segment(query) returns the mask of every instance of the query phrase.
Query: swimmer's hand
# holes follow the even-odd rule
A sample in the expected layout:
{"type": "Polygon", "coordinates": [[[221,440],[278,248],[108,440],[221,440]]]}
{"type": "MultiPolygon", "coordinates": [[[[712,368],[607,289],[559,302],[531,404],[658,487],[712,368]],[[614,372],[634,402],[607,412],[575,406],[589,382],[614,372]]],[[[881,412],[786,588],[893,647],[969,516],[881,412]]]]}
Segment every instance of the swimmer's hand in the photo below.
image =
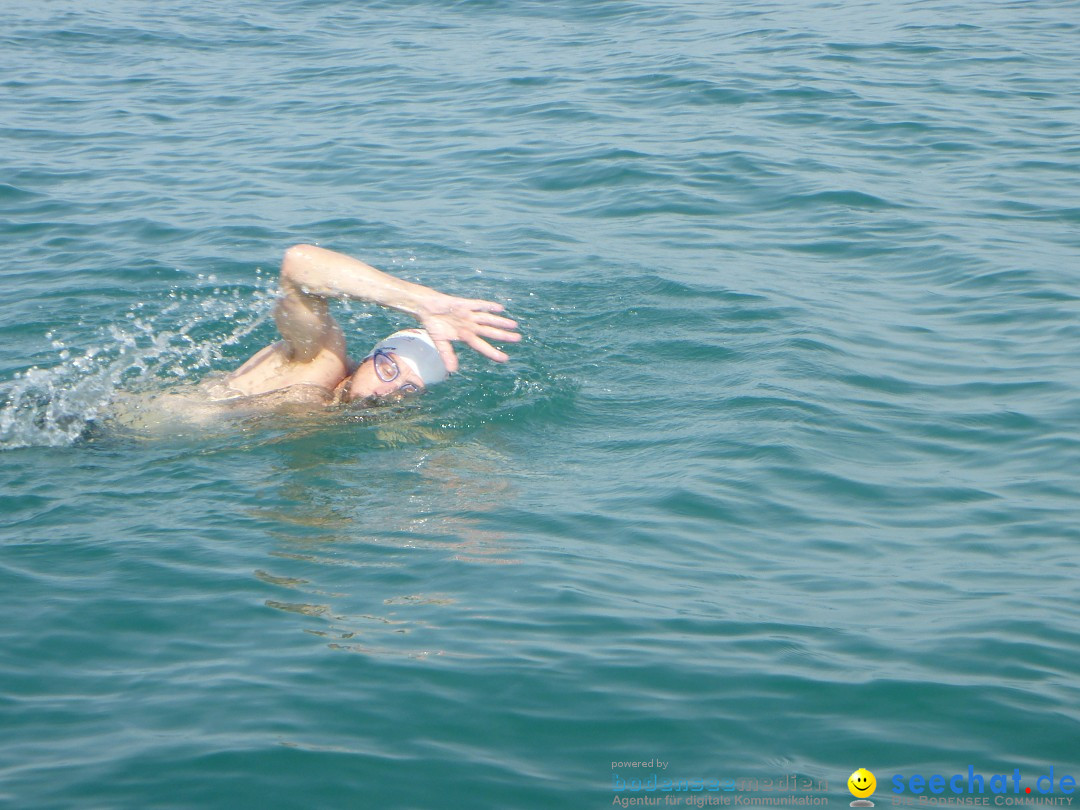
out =
{"type": "Polygon", "coordinates": [[[452,341],[461,341],[482,355],[496,362],[507,362],[508,355],[491,345],[484,338],[506,342],[515,343],[521,340],[521,336],[517,331],[518,325],[514,320],[497,315],[506,309],[499,303],[478,299],[467,299],[432,291],[430,295],[423,298],[414,314],[432,338],[448,370],[453,373],[458,370],[458,360],[451,344],[452,341]]]}

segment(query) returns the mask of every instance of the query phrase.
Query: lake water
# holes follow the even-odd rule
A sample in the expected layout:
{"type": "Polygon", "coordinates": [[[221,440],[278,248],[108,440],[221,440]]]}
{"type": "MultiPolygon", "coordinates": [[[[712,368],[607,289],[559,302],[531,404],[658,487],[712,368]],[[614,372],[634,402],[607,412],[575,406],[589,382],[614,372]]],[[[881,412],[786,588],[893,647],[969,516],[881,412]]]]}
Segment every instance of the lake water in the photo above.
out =
{"type": "MultiPolygon", "coordinates": [[[[1054,767],[1053,799],[1069,797],[1062,776],[1080,776],[1080,296],[1080,5],[1076,2],[638,2],[623,0],[180,3],[2,3],[0,54],[0,576],[0,804],[14,808],[605,808],[617,800],[801,799],[843,808],[856,767],[875,772],[879,807],[913,774],[1020,774],[1018,800],[1054,767]],[[233,367],[276,336],[270,313],[280,255],[294,242],[316,242],[451,293],[501,300],[527,336],[501,367],[463,349],[461,376],[417,401],[367,414],[247,417],[145,430],[116,423],[116,401],[180,388],[233,367]],[[662,779],[703,780],[701,791],[661,790],[662,779]]],[[[406,318],[355,303],[335,308],[356,356],[406,318]]]]}

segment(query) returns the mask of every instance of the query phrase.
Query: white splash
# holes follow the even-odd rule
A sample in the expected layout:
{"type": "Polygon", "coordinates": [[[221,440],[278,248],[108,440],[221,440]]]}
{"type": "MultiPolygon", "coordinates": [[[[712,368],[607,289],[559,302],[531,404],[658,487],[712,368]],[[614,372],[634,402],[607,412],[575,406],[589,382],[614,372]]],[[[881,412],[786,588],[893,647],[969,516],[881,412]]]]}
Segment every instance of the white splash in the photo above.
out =
{"type": "Polygon", "coordinates": [[[90,348],[73,349],[50,333],[60,363],[48,368],[34,367],[0,384],[0,450],[37,446],[69,446],[83,436],[91,422],[103,414],[119,391],[138,391],[203,375],[224,357],[224,348],[239,342],[266,321],[273,297],[266,289],[257,290],[254,296],[248,291],[214,289],[206,298],[195,293],[171,291],[164,306],[159,308],[143,303],[133,306],[120,323],[108,325],[90,348]]]}

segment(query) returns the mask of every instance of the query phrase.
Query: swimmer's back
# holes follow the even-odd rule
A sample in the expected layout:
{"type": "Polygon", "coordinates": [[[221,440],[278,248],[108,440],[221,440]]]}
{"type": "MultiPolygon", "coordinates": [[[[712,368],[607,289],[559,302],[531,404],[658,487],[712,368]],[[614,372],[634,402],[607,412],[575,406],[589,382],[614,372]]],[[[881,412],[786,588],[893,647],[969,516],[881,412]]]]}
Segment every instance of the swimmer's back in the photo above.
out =
{"type": "Polygon", "coordinates": [[[301,383],[254,395],[244,394],[231,389],[223,380],[151,394],[122,393],[113,400],[106,420],[119,428],[141,433],[158,433],[186,427],[207,426],[229,419],[273,413],[308,413],[324,410],[334,404],[334,393],[321,386],[308,383],[301,383]]]}

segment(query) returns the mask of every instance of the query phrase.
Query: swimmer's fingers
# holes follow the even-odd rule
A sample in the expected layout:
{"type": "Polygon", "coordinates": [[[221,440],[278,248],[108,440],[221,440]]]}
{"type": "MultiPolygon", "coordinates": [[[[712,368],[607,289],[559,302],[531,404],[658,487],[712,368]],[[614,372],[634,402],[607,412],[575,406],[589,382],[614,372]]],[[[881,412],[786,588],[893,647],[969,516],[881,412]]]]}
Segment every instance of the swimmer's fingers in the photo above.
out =
{"type": "Polygon", "coordinates": [[[485,313],[478,313],[473,316],[474,322],[481,325],[495,327],[502,329],[514,330],[518,328],[517,322],[509,318],[499,316],[485,313]]]}
{"type": "Polygon", "coordinates": [[[476,334],[472,334],[465,337],[464,340],[471,348],[480,354],[496,362],[505,362],[509,359],[508,355],[492,346],[476,334]]]}
{"type": "Polygon", "coordinates": [[[521,336],[519,333],[491,327],[479,326],[474,330],[477,335],[494,340],[505,342],[520,342],[521,336]]]}
{"type": "Polygon", "coordinates": [[[459,299],[464,301],[471,310],[479,312],[497,313],[505,311],[505,307],[501,304],[494,302],[481,299],[459,299]]]}
{"type": "Polygon", "coordinates": [[[437,294],[429,301],[425,302],[417,316],[432,337],[448,370],[452,372],[457,371],[459,364],[451,345],[452,340],[461,341],[483,356],[497,362],[506,362],[509,358],[505,353],[491,345],[484,338],[502,342],[515,343],[521,340],[516,321],[498,314],[506,310],[502,304],[481,299],[467,299],[437,294]]]}
{"type": "Polygon", "coordinates": [[[453,373],[458,370],[459,364],[456,354],[453,349],[450,340],[445,340],[435,339],[434,343],[445,365],[448,372],[453,373]]]}

